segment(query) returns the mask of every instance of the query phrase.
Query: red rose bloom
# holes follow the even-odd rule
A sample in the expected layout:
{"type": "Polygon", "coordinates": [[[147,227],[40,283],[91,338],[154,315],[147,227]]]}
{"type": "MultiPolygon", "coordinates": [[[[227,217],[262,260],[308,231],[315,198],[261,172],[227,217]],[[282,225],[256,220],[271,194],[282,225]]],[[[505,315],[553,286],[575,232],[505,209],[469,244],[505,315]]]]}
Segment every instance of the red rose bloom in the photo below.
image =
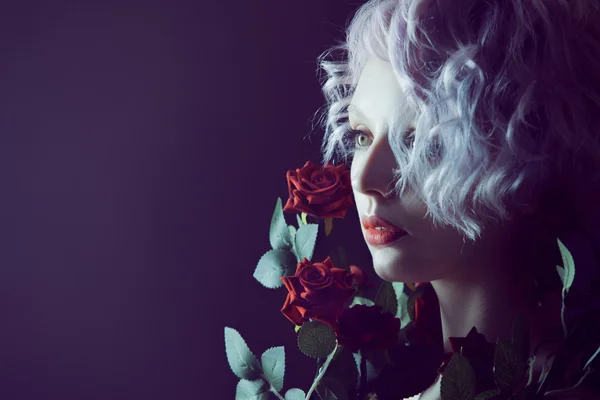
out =
{"type": "Polygon", "coordinates": [[[388,312],[382,313],[382,308],[378,306],[356,305],[350,308],[345,309],[338,319],[338,326],[336,330],[336,336],[340,345],[345,347],[353,352],[357,352],[361,349],[366,350],[386,349],[396,344],[398,339],[398,334],[400,327],[400,320],[388,312]]]}
{"type": "Polygon", "coordinates": [[[356,289],[358,292],[362,292],[366,290],[374,287],[375,285],[369,282],[368,276],[358,267],[354,265],[349,266],[351,273],[355,276],[356,289]]]}
{"type": "Polygon", "coordinates": [[[354,275],[343,269],[335,268],[329,257],[321,263],[312,263],[305,258],[298,264],[295,275],[281,278],[288,292],[287,298],[281,311],[290,321],[299,326],[310,319],[319,321],[335,327],[336,321],[346,303],[354,292],[353,285],[354,275]]]}
{"type": "Polygon", "coordinates": [[[309,161],[302,168],[288,171],[286,175],[288,184],[289,198],[283,210],[287,212],[303,212],[321,218],[343,218],[348,208],[353,205],[350,173],[343,165],[335,166],[328,163],[323,168],[309,161]]]}

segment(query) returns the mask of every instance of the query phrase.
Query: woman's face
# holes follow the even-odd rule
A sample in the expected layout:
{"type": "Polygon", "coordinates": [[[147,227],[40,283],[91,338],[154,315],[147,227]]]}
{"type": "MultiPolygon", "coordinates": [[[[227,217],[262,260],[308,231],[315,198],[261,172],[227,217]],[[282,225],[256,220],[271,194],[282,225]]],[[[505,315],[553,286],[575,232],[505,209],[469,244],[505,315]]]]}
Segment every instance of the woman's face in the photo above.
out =
{"type": "MultiPolygon", "coordinates": [[[[387,139],[387,123],[394,106],[403,95],[390,63],[372,58],[366,65],[361,75],[349,108],[349,116],[351,128],[361,132],[355,138],[355,152],[351,169],[351,178],[356,206],[361,221],[366,217],[375,215],[385,219],[408,233],[396,241],[385,245],[367,244],[371,252],[375,271],[382,279],[390,281],[423,282],[449,277],[458,274],[465,275],[466,261],[477,253],[470,241],[464,239],[456,229],[449,227],[434,227],[431,218],[426,216],[426,208],[409,189],[401,198],[393,197],[393,170],[398,166],[387,139]],[[385,193],[392,193],[386,198],[385,193]]],[[[361,224],[363,235],[367,238],[367,231],[361,224]]]]}

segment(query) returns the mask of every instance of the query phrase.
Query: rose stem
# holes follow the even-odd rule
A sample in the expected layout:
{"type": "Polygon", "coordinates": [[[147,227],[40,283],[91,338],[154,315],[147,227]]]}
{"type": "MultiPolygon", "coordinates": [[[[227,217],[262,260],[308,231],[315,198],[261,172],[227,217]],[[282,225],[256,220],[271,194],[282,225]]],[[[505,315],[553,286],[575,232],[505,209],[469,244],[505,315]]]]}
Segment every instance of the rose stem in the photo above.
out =
{"type": "Polygon", "coordinates": [[[321,371],[314,381],[306,396],[305,400],[309,400],[312,394],[316,388],[320,380],[324,375],[331,361],[337,350],[338,345],[336,340],[336,344],[333,351],[329,355],[326,360],[323,366],[321,371]]]}
{"type": "Polygon", "coordinates": [[[365,395],[365,392],[367,388],[367,382],[366,361],[366,356],[365,352],[361,351],[360,354],[361,354],[360,371],[361,383],[360,385],[358,399],[362,400],[365,395]]]}

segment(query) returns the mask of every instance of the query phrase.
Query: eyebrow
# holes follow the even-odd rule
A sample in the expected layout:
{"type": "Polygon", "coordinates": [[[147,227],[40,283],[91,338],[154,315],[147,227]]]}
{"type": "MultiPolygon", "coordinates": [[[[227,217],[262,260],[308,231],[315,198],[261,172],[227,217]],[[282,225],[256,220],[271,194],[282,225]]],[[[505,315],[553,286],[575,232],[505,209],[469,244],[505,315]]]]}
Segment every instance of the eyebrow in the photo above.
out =
{"type": "MultiPolygon", "coordinates": [[[[357,106],[353,104],[349,104],[347,109],[349,113],[352,112],[357,119],[364,124],[368,124],[367,125],[371,124],[371,122],[357,106]]],[[[382,128],[385,132],[387,132],[389,128],[386,122],[382,128]]]]}
{"type": "Polygon", "coordinates": [[[347,109],[348,109],[348,112],[352,112],[354,114],[358,117],[365,119],[364,115],[360,109],[356,106],[354,104],[350,104],[347,109]]]}

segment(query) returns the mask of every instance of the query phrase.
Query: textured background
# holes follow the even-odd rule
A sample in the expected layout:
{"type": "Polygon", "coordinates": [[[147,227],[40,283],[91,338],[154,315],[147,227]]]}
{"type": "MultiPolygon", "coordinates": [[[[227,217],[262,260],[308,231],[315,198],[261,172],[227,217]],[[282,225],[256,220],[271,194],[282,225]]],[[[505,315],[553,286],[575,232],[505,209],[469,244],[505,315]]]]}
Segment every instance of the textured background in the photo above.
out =
{"type": "MultiPolygon", "coordinates": [[[[316,74],[316,56],[344,36],[340,33],[357,2],[325,0],[283,1],[113,1],[4,2],[0,14],[0,181],[3,188],[0,201],[0,399],[233,399],[237,380],[226,363],[222,328],[227,325],[239,330],[257,356],[270,346],[285,345],[288,358],[286,386],[308,389],[315,373],[314,361],[298,353],[291,324],[279,313],[286,293],[263,288],[251,277],[259,257],[269,249],[268,226],[277,196],[286,199],[285,170],[301,167],[308,158],[318,163],[320,131],[307,141],[312,114],[324,103],[316,74]]],[[[327,246],[345,243],[350,262],[371,270],[354,208],[344,221],[337,220],[327,246]]]]}

